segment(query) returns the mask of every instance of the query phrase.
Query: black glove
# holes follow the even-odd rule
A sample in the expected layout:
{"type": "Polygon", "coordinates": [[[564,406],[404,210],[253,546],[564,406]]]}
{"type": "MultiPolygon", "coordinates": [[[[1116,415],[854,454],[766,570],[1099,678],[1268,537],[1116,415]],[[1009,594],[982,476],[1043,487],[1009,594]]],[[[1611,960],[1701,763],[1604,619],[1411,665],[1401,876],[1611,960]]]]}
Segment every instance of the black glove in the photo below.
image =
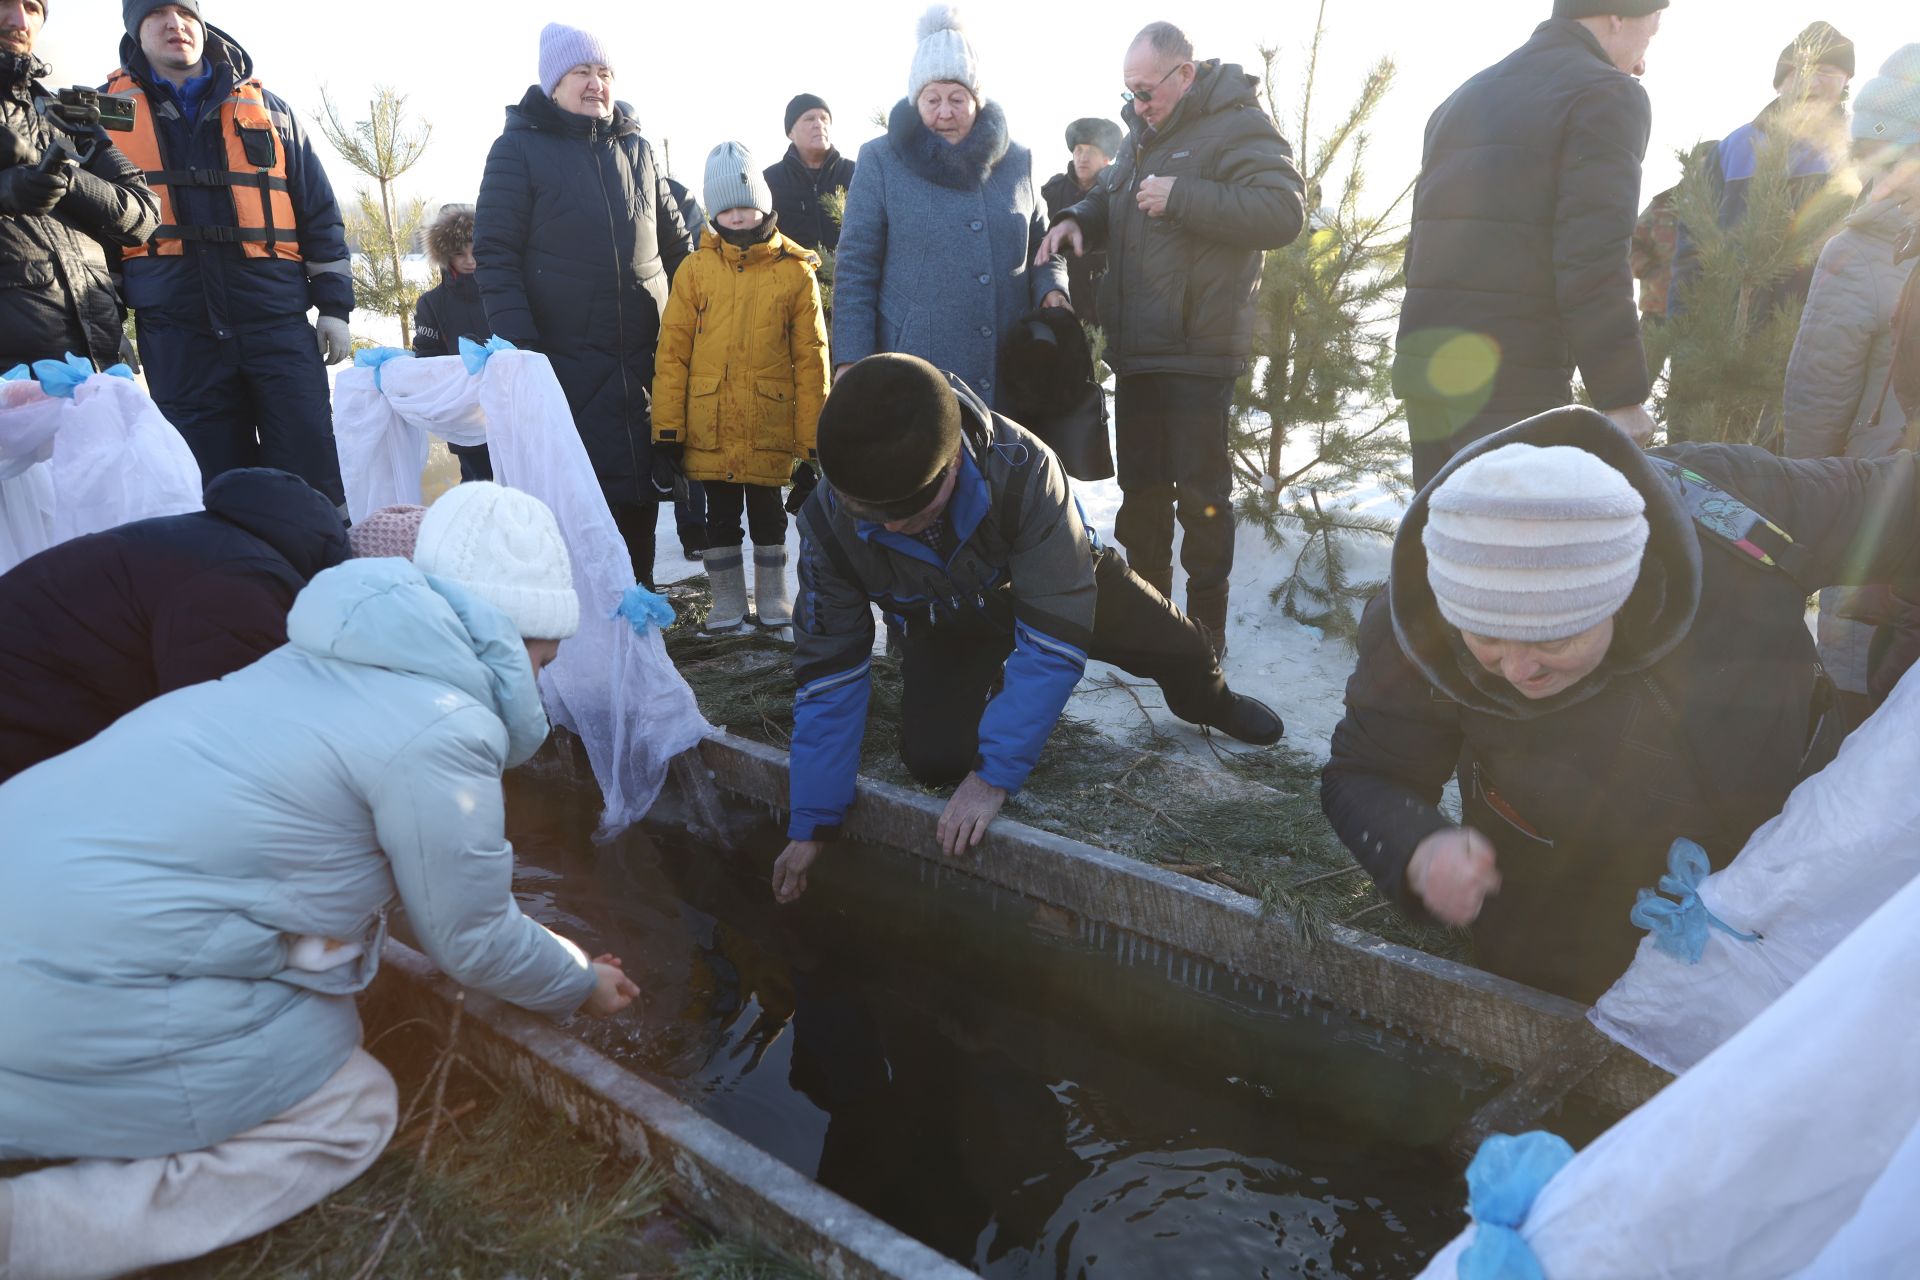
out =
{"type": "Polygon", "coordinates": [[[0,214],[39,216],[49,214],[68,193],[72,184],[71,168],[62,166],[49,175],[30,165],[18,164],[0,170],[0,214]]]}
{"type": "Polygon", "coordinates": [[[682,461],[684,445],[673,442],[655,442],[652,447],[651,482],[656,493],[663,499],[672,498],[685,482],[682,461]]]}
{"type": "Polygon", "coordinates": [[[788,513],[797,515],[818,484],[818,474],[814,466],[805,461],[801,461],[795,467],[791,480],[791,489],[784,505],[788,513]]]}
{"type": "Polygon", "coordinates": [[[17,165],[34,165],[39,158],[19,135],[9,128],[0,125],[0,169],[17,165]]]}

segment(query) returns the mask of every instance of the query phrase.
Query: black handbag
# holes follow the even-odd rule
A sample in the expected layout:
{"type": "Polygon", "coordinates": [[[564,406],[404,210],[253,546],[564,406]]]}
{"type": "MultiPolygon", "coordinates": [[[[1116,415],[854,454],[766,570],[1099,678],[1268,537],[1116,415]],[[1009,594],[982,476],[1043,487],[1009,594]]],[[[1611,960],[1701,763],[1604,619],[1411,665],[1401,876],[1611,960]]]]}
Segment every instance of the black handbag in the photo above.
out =
{"type": "Polygon", "coordinates": [[[1101,481],[1115,475],[1109,435],[1109,417],[1104,390],[1095,380],[1091,350],[1077,316],[1066,308],[1044,308],[1023,316],[1000,347],[999,362],[1005,416],[1030,430],[1053,450],[1069,476],[1080,481],[1101,481]]]}

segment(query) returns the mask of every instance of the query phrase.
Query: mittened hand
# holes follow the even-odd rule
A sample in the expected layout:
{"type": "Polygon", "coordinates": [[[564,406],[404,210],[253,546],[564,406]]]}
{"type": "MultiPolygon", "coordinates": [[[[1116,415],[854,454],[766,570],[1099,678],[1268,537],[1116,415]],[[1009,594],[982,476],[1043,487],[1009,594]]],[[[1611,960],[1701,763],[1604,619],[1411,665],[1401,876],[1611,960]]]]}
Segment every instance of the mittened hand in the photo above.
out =
{"type": "Polygon", "coordinates": [[[0,125],[0,167],[11,167],[17,165],[34,165],[38,158],[19,135],[9,128],[0,125]]]}
{"type": "Polygon", "coordinates": [[[650,479],[655,492],[664,499],[674,496],[677,486],[685,482],[682,461],[684,446],[680,444],[656,442],[652,448],[650,479]]]}
{"type": "Polygon", "coordinates": [[[784,505],[789,514],[797,515],[818,484],[818,473],[812,464],[802,461],[796,465],[791,480],[791,488],[784,505]]]}

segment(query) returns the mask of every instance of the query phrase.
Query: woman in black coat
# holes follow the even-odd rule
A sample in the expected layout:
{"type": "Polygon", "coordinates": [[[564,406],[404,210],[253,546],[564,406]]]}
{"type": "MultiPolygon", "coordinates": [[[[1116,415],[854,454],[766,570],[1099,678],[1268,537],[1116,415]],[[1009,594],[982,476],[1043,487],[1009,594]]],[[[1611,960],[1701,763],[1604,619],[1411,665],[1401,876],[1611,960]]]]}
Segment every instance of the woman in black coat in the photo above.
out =
{"type": "Polygon", "coordinates": [[[650,394],[657,337],[672,273],[693,248],[661,167],[630,114],[613,98],[613,74],[600,43],[584,32],[550,23],[541,36],[541,85],[531,86],[518,106],[508,108],[506,129],[488,156],[476,210],[475,251],[481,295],[493,334],[548,355],[641,582],[652,585],[653,533],[660,493],[651,482],[650,394]]]}

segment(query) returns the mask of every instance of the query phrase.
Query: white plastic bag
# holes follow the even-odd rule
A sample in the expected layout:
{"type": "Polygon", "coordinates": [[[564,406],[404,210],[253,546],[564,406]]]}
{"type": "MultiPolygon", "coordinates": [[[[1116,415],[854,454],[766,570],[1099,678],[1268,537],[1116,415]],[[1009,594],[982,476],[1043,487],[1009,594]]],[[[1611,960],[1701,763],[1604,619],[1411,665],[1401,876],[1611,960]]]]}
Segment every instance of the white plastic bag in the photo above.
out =
{"type": "Polygon", "coordinates": [[[1712,929],[1698,964],[1688,965],[1644,940],[1628,971],[1596,1004],[1591,1020],[1610,1037],[1673,1072],[1684,1071],[1740,1029],[1806,973],[1920,871],[1920,678],[1910,671],[1880,710],[1846,740],[1836,761],[1794,790],[1782,814],[1758,829],[1732,864],[1703,881],[1698,894],[1710,911],[1734,929],[1762,936],[1750,943],[1712,929]]]}

